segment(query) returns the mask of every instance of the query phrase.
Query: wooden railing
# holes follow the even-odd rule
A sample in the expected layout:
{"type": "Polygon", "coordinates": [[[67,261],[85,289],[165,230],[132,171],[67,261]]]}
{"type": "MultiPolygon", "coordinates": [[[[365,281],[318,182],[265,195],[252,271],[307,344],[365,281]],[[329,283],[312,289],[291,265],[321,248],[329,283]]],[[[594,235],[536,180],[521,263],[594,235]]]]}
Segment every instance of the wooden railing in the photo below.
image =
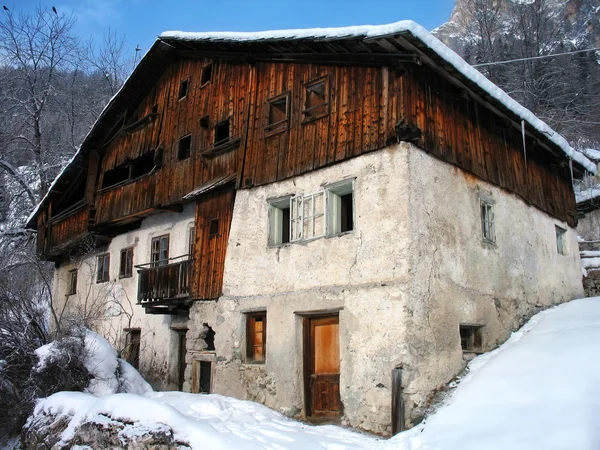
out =
{"type": "Polygon", "coordinates": [[[191,262],[188,255],[178,257],[167,260],[135,266],[138,270],[138,303],[144,305],[148,305],[156,303],[167,303],[170,301],[185,299],[189,297],[190,288],[191,262]]]}
{"type": "Polygon", "coordinates": [[[52,254],[59,253],[71,244],[86,235],[88,231],[89,214],[89,210],[86,203],[82,203],[80,207],[67,214],[51,219],[48,234],[48,246],[46,250],[48,254],[52,254]]]}

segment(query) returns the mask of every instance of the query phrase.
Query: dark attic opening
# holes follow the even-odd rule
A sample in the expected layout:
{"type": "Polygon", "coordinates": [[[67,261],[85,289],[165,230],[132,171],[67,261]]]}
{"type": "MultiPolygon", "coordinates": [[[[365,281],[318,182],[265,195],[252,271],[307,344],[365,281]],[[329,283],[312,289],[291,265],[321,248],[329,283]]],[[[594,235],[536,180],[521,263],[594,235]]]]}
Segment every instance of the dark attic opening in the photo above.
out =
{"type": "Polygon", "coordinates": [[[145,153],[139,157],[128,161],[112,169],[105,172],[104,174],[101,188],[103,189],[123,184],[149,174],[156,167],[155,162],[155,151],[152,150],[145,153]]]}
{"type": "Polygon", "coordinates": [[[75,180],[74,182],[70,184],[69,188],[59,201],[54,208],[54,216],[64,213],[66,213],[75,208],[85,199],[85,195],[87,176],[87,171],[83,171],[75,180]]]}

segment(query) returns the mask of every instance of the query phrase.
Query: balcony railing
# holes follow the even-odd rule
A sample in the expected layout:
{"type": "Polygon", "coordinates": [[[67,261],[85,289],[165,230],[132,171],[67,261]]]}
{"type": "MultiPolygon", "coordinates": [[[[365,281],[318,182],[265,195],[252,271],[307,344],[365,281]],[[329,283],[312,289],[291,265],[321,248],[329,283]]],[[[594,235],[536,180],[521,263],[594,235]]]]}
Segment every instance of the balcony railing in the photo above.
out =
{"type": "Polygon", "coordinates": [[[153,304],[168,303],[172,301],[181,300],[189,298],[190,287],[191,261],[188,254],[172,258],[165,260],[135,266],[138,270],[138,303],[144,306],[149,306],[153,304]]]}

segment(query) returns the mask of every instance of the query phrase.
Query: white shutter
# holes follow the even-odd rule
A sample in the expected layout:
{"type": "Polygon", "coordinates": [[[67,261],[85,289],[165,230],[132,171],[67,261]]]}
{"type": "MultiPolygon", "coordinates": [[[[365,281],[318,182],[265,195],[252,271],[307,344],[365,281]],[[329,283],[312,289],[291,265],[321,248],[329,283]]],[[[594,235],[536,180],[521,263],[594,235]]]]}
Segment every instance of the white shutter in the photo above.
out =
{"type": "Polygon", "coordinates": [[[303,196],[299,195],[291,198],[290,201],[290,242],[295,242],[299,241],[303,239],[303,232],[304,216],[303,218],[304,207],[303,196]]]}

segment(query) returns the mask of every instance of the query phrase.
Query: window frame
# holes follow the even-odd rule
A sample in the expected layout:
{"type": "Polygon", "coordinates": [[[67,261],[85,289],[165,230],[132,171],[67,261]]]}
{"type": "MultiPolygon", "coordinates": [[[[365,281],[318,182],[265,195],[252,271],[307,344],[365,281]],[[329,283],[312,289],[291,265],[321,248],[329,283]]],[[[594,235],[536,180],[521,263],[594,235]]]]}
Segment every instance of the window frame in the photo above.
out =
{"type": "Polygon", "coordinates": [[[461,348],[463,353],[483,353],[483,330],[484,326],[477,324],[459,324],[459,335],[461,344],[461,348]],[[470,336],[463,336],[463,330],[468,332],[470,336]],[[467,340],[466,346],[463,346],[463,340],[467,340]]]}
{"type": "Polygon", "coordinates": [[[330,114],[330,78],[328,74],[309,81],[302,84],[303,90],[303,97],[302,102],[303,108],[301,112],[302,114],[302,124],[310,123],[311,122],[327,116],[330,114]],[[320,83],[324,83],[325,90],[324,101],[323,103],[316,106],[308,107],[307,104],[309,97],[308,93],[310,88],[320,83]],[[310,114],[311,111],[320,109],[318,108],[323,108],[322,112],[314,114],[310,114]]]}
{"type": "Polygon", "coordinates": [[[180,137],[177,143],[177,160],[178,162],[183,161],[190,159],[192,152],[193,139],[191,133],[189,133],[185,135],[181,137],[180,137]],[[187,152],[185,156],[183,157],[181,156],[182,146],[183,141],[189,139],[189,145],[187,148],[187,152]]]}
{"type": "Polygon", "coordinates": [[[170,234],[167,233],[156,237],[152,237],[151,241],[150,252],[151,250],[150,260],[152,267],[157,267],[167,265],[169,260],[170,240],[170,234]],[[166,238],[167,245],[166,246],[166,259],[161,259],[160,256],[162,251],[161,244],[161,239],[166,238]],[[158,251],[155,252],[154,245],[155,242],[158,242],[158,251]],[[157,259],[154,259],[155,255],[157,255],[157,259]]]}
{"type": "Polygon", "coordinates": [[[265,137],[267,137],[289,130],[289,126],[291,113],[291,107],[290,102],[291,92],[287,91],[274,97],[267,99],[266,103],[265,126],[265,137]],[[271,123],[271,112],[275,103],[285,99],[285,118],[276,122],[271,123]]]}
{"type": "Polygon", "coordinates": [[[69,270],[69,283],[68,287],[67,296],[73,295],[77,294],[77,284],[78,270],[76,269],[73,269],[69,270]]]}
{"type": "Polygon", "coordinates": [[[260,311],[256,311],[245,313],[246,345],[246,364],[265,364],[267,359],[267,310],[262,310],[260,311]],[[257,331],[253,326],[256,322],[256,318],[261,318],[262,326],[261,332],[262,336],[261,342],[258,345],[254,344],[255,340],[254,338],[257,331]],[[256,359],[256,353],[255,349],[257,346],[262,348],[262,359],[256,359]]]}
{"type": "Polygon", "coordinates": [[[190,89],[190,77],[188,77],[180,81],[178,93],[178,101],[180,101],[188,97],[190,89]],[[182,94],[182,89],[185,85],[185,91],[184,95],[180,95],[182,94]]]}
{"type": "Polygon", "coordinates": [[[133,267],[134,247],[128,247],[120,250],[120,260],[119,277],[120,279],[127,278],[131,278],[133,275],[133,267]],[[130,262],[129,273],[127,270],[127,255],[130,254],[130,262]],[[123,256],[125,253],[125,268],[123,265],[123,256]]]}
{"type": "Polygon", "coordinates": [[[565,239],[565,236],[567,232],[567,229],[555,224],[555,231],[556,243],[557,253],[560,255],[565,256],[567,255],[567,251],[565,239]]]}
{"type": "Polygon", "coordinates": [[[231,129],[232,127],[232,121],[230,117],[226,119],[218,122],[214,125],[213,130],[213,147],[218,147],[222,145],[226,144],[231,141],[232,137],[231,129]],[[228,124],[228,134],[227,138],[217,141],[217,129],[226,123],[228,124]]]}
{"type": "Polygon", "coordinates": [[[192,260],[194,259],[195,239],[195,223],[193,223],[188,226],[188,259],[192,260]]]}
{"type": "Polygon", "coordinates": [[[483,243],[491,245],[496,245],[495,215],[495,201],[489,198],[479,197],[479,204],[480,225],[481,235],[481,239],[483,243]]]}
{"type": "Polygon", "coordinates": [[[98,255],[97,258],[97,273],[96,282],[97,284],[107,282],[110,280],[110,253],[106,252],[98,255]]]}
{"type": "Polygon", "coordinates": [[[134,367],[139,370],[140,355],[141,343],[141,328],[127,328],[123,330],[127,333],[125,339],[125,360],[134,367]],[[137,342],[133,342],[132,336],[137,335],[137,342]],[[135,353],[131,351],[135,349],[135,353]]]}
{"type": "Polygon", "coordinates": [[[291,242],[291,199],[294,195],[287,195],[285,196],[267,200],[268,204],[268,228],[267,235],[269,247],[278,247],[286,245],[291,242]],[[287,241],[284,241],[286,223],[287,221],[287,241]],[[286,222],[284,210],[288,210],[287,214],[288,218],[286,222]]]}
{"type": "Polygon", "coordinates": [[[212,81],[214,73],[214,65],[212,62],[203,66],[201,70],[201,82],[200,87],[202,88],[212,83],[212,81]],[[210,75],[208,78],[208,80],[204,81],[205,79],[205,74],[208,69],[210,71],[210,75]]]}
{"type": "Polygon", "coordinates": [[[350,178],[326,185],[325,187],[326,197],[326,237],[333,237],[353,233],[356,228],[356,197],[355,193],[356,191],[355,178],[350,178]],[[349,194],[353,195],[352,196],[351,212],[352,218],[352,228],[344,231],[342,231],[341,219],[342,215],[340,211],[339,216],[340,222],[338,226],[337,220],[334,215],[334,205],[337,204],[336,197],[340,199],[339,201],[340,209],[342,205],[341,198],[342,197],[349,194]]]}

